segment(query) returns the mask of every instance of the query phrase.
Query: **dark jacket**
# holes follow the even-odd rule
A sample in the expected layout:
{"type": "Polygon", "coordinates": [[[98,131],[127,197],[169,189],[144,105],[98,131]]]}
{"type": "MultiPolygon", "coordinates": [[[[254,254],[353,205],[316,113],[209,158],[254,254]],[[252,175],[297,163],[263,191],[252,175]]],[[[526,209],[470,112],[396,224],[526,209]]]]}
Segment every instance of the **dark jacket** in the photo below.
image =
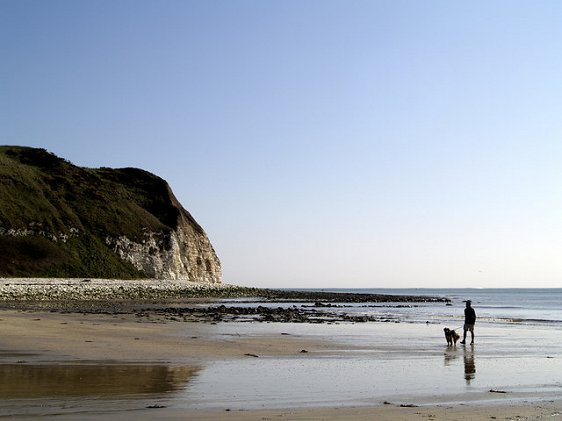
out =
{"type": "Polygon", "coordinates": [[[464,311],[465,317],[465,324],[475,324],[476,318],[475,310],[471,307],[467,307],[464,311]]]}

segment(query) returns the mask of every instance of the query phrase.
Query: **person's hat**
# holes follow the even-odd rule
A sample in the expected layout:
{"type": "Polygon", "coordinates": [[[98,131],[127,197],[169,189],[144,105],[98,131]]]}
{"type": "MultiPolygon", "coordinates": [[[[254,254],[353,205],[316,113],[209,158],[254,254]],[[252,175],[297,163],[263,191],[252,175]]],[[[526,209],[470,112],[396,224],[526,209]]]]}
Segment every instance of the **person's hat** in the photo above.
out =
{"type": "Polygon", "coordinates": [[[464,302],[471,304],[472,301],[471,300],[467,300],[464,302]]]}

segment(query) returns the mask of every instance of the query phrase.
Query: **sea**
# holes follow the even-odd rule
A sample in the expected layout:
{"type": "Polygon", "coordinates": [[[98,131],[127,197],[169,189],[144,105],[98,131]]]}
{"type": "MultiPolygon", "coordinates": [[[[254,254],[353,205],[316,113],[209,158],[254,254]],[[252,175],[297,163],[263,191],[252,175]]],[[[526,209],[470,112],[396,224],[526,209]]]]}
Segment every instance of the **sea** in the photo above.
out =
{"type": "MultiPolygon", "coordinates": [[[[429,289],[425,288],[403,289],[349,289],[338,288],[334,289],[297,289],[305,291],[316,291],[348,293],[383,294],[396,295],[408,295],[447,298],[447,302],[394,303],[345,303],[339,310],[344,312],[371,315],[391,321],[417,323],[443,324],[455,328],[459,328],[463,325],[465,301],[470,299],[477,315],[477,324],[485,324],[519,326],[540,326],[562,330],[562,288],[545,289],[525,288],[501,289],[477,289],[473,288],[453,289],[429,289]]],[[[329,308],[330,312],[338,308],[329,308]]],[[[289,305],[294,303],[285,303],[289,305]]]]}
{"type": "MultiPolygon", "coordinates": [[[[263,323],[222,323],[213,327],[227,339],[231,335],[266,337],[284,334],[328,341],[334,349],[322,351],[309,348],[308,353],[276,358],[259,358],[213,362],[193,382],[181,405],[190,405],[203,408],[215,407],[228,395],[230,408],[258,408],[264,403],[287,407],[345,405],[358,405],[383,402],[446,403],[466,404],[470,400],[484,402],[528,400],[535,401],[559,399],[562,393],[562,289],[313,289],[317,291],[441,297],[449,301],[435,302],[329,303],[333,306],[316,307],[315,303],[294,302],[254,303],[253,305],[295,306],[329,312],[355,313],[374,316],[383,322],[303,324],[263,323]],[[443,333],[443,327],[455,328],[461,335],[466,300],[471,300],[477,315],[475,344],[447,346],[443,333]]],[[[252,305],[247,302],[238,305],[252,305]]]]}

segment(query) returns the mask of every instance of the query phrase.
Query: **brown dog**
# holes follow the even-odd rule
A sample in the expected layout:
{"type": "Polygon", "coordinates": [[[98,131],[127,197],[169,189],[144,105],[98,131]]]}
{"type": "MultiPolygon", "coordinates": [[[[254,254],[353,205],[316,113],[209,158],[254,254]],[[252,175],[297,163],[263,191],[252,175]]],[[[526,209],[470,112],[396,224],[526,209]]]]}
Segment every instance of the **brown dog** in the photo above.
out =
{"type": "Polygon", "coordinates": [[[460,335],[456,333],[456,331],[448,328],[444,328],[444,331],[445,337],[447,341],[448,346],[456,345],[456,344],[460,337],[460,335]]]}

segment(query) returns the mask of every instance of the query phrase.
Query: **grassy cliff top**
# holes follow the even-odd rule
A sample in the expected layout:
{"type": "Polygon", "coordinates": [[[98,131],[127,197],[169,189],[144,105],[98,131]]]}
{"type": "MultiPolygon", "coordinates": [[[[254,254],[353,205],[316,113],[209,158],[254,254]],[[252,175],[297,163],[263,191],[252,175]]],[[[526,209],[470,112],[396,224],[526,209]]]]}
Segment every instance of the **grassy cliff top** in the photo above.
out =
{"type": "Polygon", "coordinates": [[[177,201],[165,180],[144,170],[132,168],[113,169],[107,168],[92,169],[79,167],[43,149],[15,146],[0,146],[0,234],[9,230],[30,230],[34,232],[44,232],[42,236],[17,237],[0,235],[0,275],[9,276],[105,276],[120,277],[143,276],[128,265],[116,258],[104,244],[104,238],[124,235],[133,240],[139,241],[145,231],[169,232],[177,227],[179,217],[182,211],[197,231],[203,232],[201,228],[177,201]],[[48,237],[71,233],[74,229],[81,234],[69,241],[74,248],[49,241],[48,237]],[[95,268],[94,273],[81,269],[84,257],[79,249],[99,262],[89,265],[95,268]],[[46,268],[36,268],[39,261],[50,262],[46,268]],[[110,261],[108,274],[104,269],[105,261],[110,261]],[[76,269],[69,270],[68,264],[76,269]]]}

